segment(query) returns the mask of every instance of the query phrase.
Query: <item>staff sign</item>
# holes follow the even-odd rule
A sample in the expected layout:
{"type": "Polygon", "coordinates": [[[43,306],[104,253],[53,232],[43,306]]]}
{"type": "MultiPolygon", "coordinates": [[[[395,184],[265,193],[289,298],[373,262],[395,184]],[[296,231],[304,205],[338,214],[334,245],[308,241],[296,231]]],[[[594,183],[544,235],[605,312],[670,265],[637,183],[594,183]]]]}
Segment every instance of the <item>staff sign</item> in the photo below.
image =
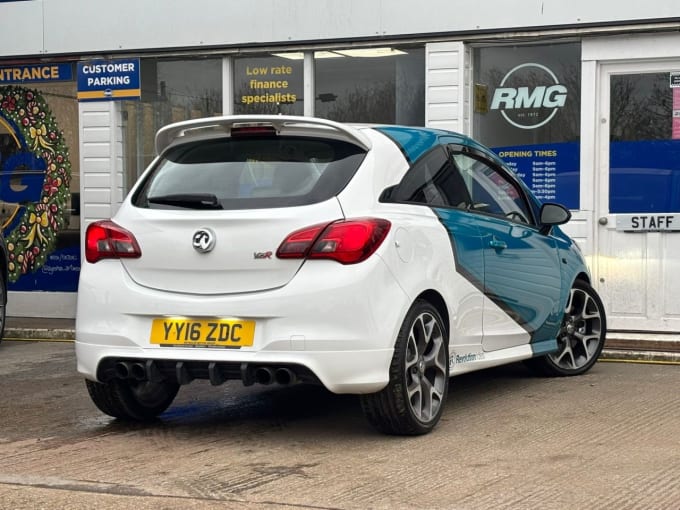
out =
{"type": "Polygon", "coordinates": [[[617,215],[616,222],[616,230],[627,232],[657,232],[680,231],[680,214],[666,213],[662,213],[654,214],[649,213],[645,214],[631,214],[617,215]]]}

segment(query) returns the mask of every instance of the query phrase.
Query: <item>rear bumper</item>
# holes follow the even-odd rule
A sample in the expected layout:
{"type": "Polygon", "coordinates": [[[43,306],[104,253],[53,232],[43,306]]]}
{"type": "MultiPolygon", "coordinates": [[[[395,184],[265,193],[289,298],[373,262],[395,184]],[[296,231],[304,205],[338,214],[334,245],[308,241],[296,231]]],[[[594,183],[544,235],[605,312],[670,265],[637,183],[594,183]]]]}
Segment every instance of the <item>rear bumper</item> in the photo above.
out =
{"type": "Polygon", "coordinates": [[[386,385],[395,339],[404,316],[410,305],[410,299],[400,287],[379,256],[373,256],[362,264],[343,266],[331,261],[316,261],[305,263],[293,280],[284,287],[270,291],[236,295],[202,296],[163,292],[139,286],[130,279],[120,264],[113,260],[84,265],[80,280],[76,326],[76,350],[78,371],[91,380],[102,380],[111,360],[163,361],[184,363],[192,377],[205,378],[205,371],[211,362],[218,363],[220,376],[231,380],[245,365],[247,374],[260,367],[296,367],[301,380],[318,381],[331,391],[337,393],[368,393],[378,391],[386,385]],[[178,315],[197,318],[236,317],[256,321],[253,346],[238,349],[167,347],[149,344],[151,323],[154,318],[178,315]]]}

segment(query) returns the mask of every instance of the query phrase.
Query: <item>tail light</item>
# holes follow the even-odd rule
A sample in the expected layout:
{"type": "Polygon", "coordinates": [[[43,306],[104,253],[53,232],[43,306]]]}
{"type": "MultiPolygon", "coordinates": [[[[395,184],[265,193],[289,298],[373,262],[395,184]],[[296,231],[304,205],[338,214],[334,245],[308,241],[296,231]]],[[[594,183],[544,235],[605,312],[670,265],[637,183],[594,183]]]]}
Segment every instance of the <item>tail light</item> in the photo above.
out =
{"type": "Polygon", "coordinates": [[[110,220],[104,220],[95,222],[89,225],[86,232],[86,245],[85,250],[86,260],[91,263],[95,263],[102,259],[109,258],[137,258],[141,256],[141,250],[133,234],[110,220]]]}
{"type": "Polygon", "coordinates": [[[327,224],[320,224],[312,226],[293,232],[282,242],[277,251],[277,258],[310,259],[328,259],[335,260],[343,264],[355,264],[365,260],[376,251],[388,234],[391,224],[388,220],[373,218],[358,218],[360,219],[342,220],[327,224]]]}

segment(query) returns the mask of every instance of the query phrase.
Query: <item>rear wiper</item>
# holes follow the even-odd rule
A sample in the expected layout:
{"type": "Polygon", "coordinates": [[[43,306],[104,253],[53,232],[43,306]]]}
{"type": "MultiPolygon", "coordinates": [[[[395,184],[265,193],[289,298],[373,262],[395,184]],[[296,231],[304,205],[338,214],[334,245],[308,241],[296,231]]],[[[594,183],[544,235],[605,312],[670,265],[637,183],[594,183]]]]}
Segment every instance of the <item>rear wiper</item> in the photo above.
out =
{"type": "Polygon", "coordinates": [[[177,194],[163,195],[148,197],[147,200],[149,203],[169,205],[174,206],[193,209],[222,209],[222,206],[214,194],[202,193],[188,193],[186,194],[177,194]]]}

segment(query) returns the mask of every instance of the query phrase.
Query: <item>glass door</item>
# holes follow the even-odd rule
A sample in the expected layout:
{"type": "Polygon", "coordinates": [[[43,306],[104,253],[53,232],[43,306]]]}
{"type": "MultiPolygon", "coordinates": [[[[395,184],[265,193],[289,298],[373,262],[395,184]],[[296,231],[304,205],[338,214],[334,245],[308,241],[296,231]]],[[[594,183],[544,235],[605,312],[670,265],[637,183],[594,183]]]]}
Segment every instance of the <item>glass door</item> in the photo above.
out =
{"type": "Polygon", "coordinates": [[[599,286],[609,315],[609,330],[657,332],[677,332],[680,328],[680,62],[619,64],[602,67],[600,99],[601,111],[599,141],[599,189],[596,208],[597,226],[597,273],[600,279],[599,286]]]}

